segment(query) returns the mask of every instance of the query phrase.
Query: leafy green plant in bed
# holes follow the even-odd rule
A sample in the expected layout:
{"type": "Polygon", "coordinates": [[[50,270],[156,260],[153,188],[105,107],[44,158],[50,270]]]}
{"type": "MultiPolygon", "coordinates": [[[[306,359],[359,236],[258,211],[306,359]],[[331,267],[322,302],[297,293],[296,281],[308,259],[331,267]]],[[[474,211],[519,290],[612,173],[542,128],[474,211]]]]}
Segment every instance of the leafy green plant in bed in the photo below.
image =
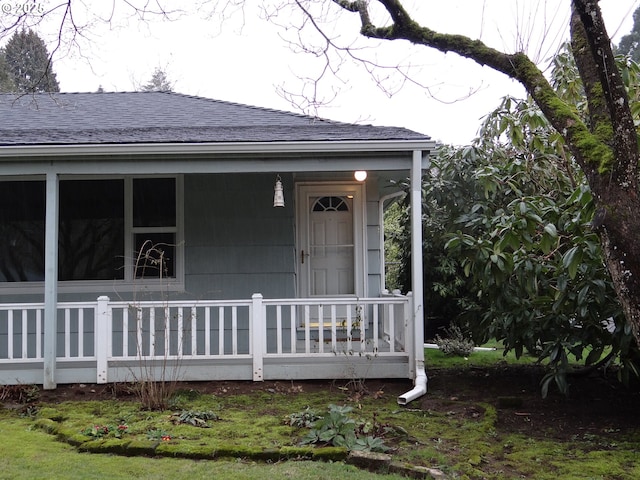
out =
{"type": "MultiPolygon", "coordinates": [[[[339,406],[332,404],[328,408],[328,412],[311,423],[310,430],[301,440],[301,445],[316,444],[330,445],[338,447],[344,447],[350,450],[370,451],[381,452],[387,450],[383,439],[372,435],[358,435],[365,431],[371,431],[371,429],[366,427],[366,423],[362,422],[358,423],[347,415],[353,411],[353,407],[347,406],[339,406]]],[[[302,415],[298,413],[288,417],[299,419],[304,417],[305,411],[302,415]]]]}
{"type": "Polygon", "coordinates": [[[290,414],[285,417],[285,423],[288,425],[301,428],[311,428],[316,421],[322,418],[316,411],[307,406],[303,411],[290,414]]]}
{"type": "Polygon", "coordinates": [[[121,438],[128,433],[129,428],[127,424],[121,423],[117,425],[94,425],[86,428],[82,430],[82,434],[89,437],[99,438],[110,437],[121,438]]]}
{"type": "Polygon", "coordinates": [[[148,440],[165,441],[169,441],[173,438],[172,437],[168,432],[162,429],[158,429],[154,428],[149,430],[146,435],[148,440]]]}
{"type": "Polygon", "coordinates": [[[186,424],[202,428],[210,428],[209,421],[219,420],[219,416],[212,411],[203,411],[183,410],[182,412],[172,415],[172,421],[175,423],[186,424]]]}

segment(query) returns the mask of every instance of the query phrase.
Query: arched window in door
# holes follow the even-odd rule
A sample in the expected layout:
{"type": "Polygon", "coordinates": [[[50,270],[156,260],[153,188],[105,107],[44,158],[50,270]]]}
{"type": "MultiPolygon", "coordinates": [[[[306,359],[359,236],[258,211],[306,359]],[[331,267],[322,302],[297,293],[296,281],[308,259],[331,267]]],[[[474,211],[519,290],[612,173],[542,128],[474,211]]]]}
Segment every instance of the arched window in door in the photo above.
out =
{"type": "Polygon", "coordinates": [[[347,203],[345,198],[336,196],[326,196],[317,199],[314,203],[312,209],[313,212],[334,211],[349,211],[349,206],[347,203]]]}

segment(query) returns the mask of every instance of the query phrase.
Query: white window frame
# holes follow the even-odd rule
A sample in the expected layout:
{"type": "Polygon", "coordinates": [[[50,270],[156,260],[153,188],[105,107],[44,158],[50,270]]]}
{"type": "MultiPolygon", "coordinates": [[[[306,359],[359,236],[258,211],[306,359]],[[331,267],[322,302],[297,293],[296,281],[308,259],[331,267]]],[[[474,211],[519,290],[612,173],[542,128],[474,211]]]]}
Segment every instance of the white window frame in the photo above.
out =
{"type": "MultiPolygon", "coordinates": [[[[158,175],[82,176],[60,176],[60,181],[69,180],[123,179],[124,183],[124,230],[125,274],[123,280],[75,280],[58,282],[58,293],[127,293],[141,291],[147,292],[162,291],[185,291],[184,221],[184,174],[177,175],[158,175]],[[133,178],[174,178],[176,182],[176,227],[133,227],[133,178]],[[176,242],[175,249],[175,277],[160,279],[144,278],[134,278],[135,253],[133,249],[135,233],[140,233],[145,231],[160,233],[175,233],[176,242]]],[[[0,282],[0,290],[7,294],[41,294],[44,284],[43,280],[36,282],[0,282]]],[[[40,176],[29,180],[44,181],[40,176]]],[[[0,180],[11,180],[4,178],[0,180]]]]}

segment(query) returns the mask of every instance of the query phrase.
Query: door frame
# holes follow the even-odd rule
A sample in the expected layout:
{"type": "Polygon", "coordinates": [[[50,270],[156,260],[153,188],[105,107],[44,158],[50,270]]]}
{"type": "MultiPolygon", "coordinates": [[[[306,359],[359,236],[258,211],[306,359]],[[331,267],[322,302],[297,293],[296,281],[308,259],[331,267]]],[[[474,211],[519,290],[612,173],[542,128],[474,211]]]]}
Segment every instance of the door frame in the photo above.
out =
{"type": "MultiPolygon", "coordinates": [[[[296,205],[296,269],[298,296],[304,298],[312,298],[309,292],[310,282],[308,269],[302,266],[302,251],[308,248],[309,230],[310,197],[333,196],[342,196],[353,195],[353,230],[354,252],[354,294],[338,296],[353,297],[366,297],[366,288],[367,268],[365,243],[366,235],[366,211],[365,184],[357,182],[300,182],[295,185],[296,205]]],[[[325,297],[315,295],[312,297],[325,297]]]]}

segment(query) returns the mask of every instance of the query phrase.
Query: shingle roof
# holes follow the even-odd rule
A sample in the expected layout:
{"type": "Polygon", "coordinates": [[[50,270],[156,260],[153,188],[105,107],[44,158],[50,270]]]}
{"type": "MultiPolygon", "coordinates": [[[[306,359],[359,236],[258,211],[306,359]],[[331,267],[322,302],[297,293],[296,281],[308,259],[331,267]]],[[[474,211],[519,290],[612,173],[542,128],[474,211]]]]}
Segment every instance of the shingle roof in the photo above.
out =
{"type": "Polygon", "coordinates": [[[351,124],[315,118],[293,113],[167,92],[121,92],[117,93],[65,93],[25,95],[18,97],[14,94],[0,94],[0,145],[134,144],[139,143],[270,142],[405,140],[430,140],[428,136],[402,128],[351,124]]]}

